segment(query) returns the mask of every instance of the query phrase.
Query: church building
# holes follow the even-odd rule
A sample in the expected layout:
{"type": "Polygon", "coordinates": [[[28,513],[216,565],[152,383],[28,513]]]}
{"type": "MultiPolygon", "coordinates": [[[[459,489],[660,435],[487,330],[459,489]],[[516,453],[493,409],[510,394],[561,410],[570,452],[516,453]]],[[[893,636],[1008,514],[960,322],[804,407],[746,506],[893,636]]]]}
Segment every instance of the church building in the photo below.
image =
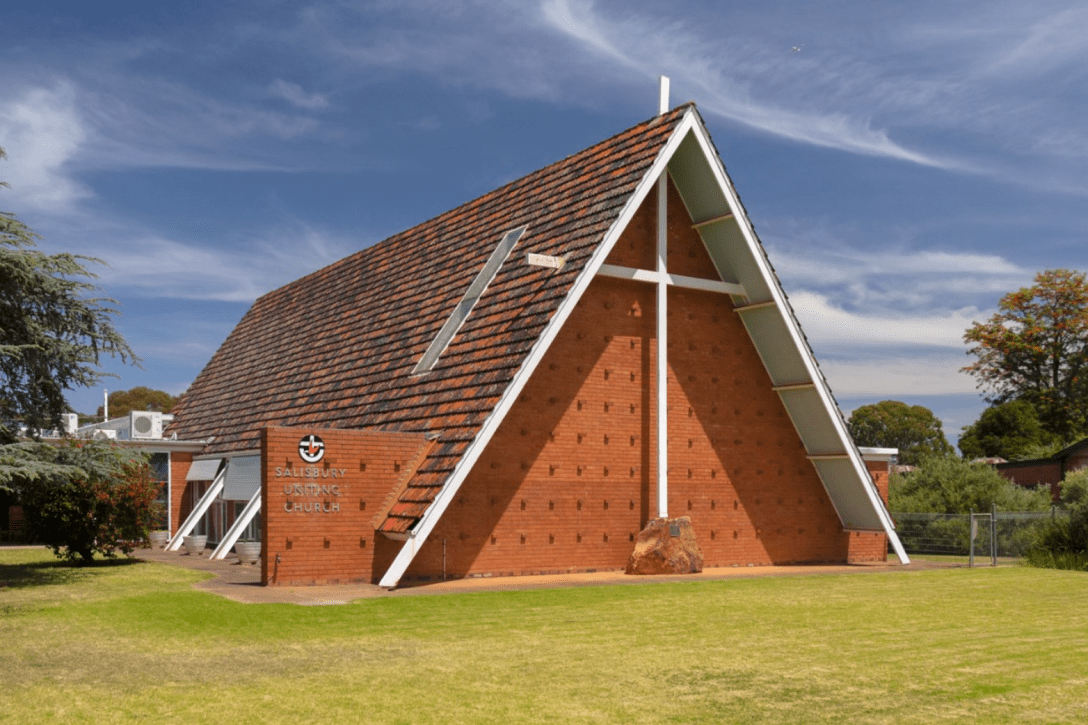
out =
{"type": "Polygon", "coordinates": [[[886,475],[878,487],[854,442],[695,105],[684,104],[267,294],[256,301],[178,403],[168,433],[205,444],[195,453],[173,455],[173,496],[172,548],[197,527],[217,527],[215,556],[224,556],[244,533],[260,529],[262,581],[269,585],[366,581],[389,587],[411,580],[623,569],[639,532],[655,517],[689,517],[707,566],[883,561],[889,546],[907,562],[885,506],[886,475]]]}

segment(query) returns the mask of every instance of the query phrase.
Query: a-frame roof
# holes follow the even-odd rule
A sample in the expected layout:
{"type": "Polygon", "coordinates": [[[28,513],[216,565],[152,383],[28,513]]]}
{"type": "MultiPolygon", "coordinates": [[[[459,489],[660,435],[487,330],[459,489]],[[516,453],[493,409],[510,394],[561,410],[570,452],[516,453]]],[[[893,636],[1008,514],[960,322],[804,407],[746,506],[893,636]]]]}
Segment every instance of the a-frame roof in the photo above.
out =
{"type": "Polygon", "coordinates": [[[170,431],[187,440],[214,438],[206,453],[228,453],[259,448],[259,430],[267,425],[366,428],[437,433],[439,442],[412,483],[419,490],[393,512],[392,530],[407,531],[433,498],[425,489],[441,486],[479,431],[585,265],[690,106],[681,106],[258,298],[176,406],[170,431]],[[431,372],[415,376],[413,369],[504,234],[523,226],[527,228],[510,257],[524,260],[528,252],[565,258],[561,271],[522,264],[504,264],[431,372]]]}
{"type": "Polygon", "coordinates": [[[257,449],[259,429],[269,425],[315,426],[428,432],[439,440],[380,526],[389,535],[411,537],[382,583],[395,584],[447,506],[524,384],[634,213],[662,173],[670,175],[723,281],[739,286],[732,300],[846,529],[885,530],[903,560],[905,553],[778,281],[697,111],[688,103],[270,293],[256,302],[175,408],[173,431],[188,439],[215,437],[207,453],[257,449]],[[522,226],[526,230],[430,372],[416,375],[414,369],[503,237],[522,226]],[[564,258],[559,270],[524,263],[528,253],[564,258]]]}

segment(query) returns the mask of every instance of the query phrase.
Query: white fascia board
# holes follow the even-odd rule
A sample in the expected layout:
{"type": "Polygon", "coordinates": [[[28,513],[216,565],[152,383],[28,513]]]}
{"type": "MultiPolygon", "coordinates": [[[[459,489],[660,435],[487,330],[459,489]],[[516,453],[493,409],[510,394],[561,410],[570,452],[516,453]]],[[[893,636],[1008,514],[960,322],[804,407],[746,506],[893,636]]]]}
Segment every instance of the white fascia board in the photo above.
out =
{"type": "Polygon", "coordinates": [[[762,246],[731,182],[710,140],[709,134],[699,119],[694,119],[693,129],[695,136],[728,203],[735,215],[745,242],[783,318],[789,333],[801,355],[805,366],[824,404],[829,412],[829,416],[844,449],[849,455],[852,466],[881,523],[902,563],[909,564],[909,559],[896,534],[894,525],[870,477],[862,459],[838,412],[826,380],[816,364],[812,352],[800,331],[800,326],[770,265],[762,246]]]}
{"type": "Polygon", "coordinates": [[[890,462],[894,457],[898,456],[899,448],[860,447],[859,447],[858,449],[863,459],[869,461],[877,461],[890,462]]]}
{"type": "Polygon", "coordinates": [[[464,481],[498,429],[505,416],[513,406],[538,365],[632,218],[661,175],[667,171],[667,164],[686,135],[697,125],[694,111],[688,109],[648,171],[635,187],[626,204],[583,269],[495,407],[483,424],[479,433],[462,456],[439,493],[409,534],[409,539],[400,550],[378,585],[387,588],[394,588],[456,495],[464,481]]]}
{"type": "Polygon", "coordinates": [[[206,447],[206,441],[192,441],[168,439],[127,439],[113,441],[123,446],[142,450],[153,453],[170,452],[198,452],[206,447]]]}

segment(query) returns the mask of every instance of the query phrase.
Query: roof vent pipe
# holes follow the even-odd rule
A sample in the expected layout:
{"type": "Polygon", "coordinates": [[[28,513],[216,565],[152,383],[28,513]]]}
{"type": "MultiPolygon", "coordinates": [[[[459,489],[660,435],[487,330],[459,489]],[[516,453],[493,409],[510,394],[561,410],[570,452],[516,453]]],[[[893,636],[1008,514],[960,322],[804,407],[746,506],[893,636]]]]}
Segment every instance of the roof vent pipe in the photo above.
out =
{"type": "Polygon", "coordinates": [[[659,106],[658,115],[664,115],[669,109],[669,87],[670,81],[667,76],[661,75],[659,78],[659,106]]]}

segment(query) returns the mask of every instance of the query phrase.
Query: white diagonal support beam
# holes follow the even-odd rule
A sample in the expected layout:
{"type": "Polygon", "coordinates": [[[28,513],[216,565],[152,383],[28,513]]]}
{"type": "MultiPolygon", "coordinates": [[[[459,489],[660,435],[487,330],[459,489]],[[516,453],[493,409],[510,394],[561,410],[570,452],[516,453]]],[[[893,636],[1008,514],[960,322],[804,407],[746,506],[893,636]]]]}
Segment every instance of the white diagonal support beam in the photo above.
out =
{"type": "Polygon", "coordinates": [[[179,549],[185,536],[189,535],[210,507],[214,501],[222,492],[224,487],[226,471],[229,466],[229,464],[221,470],[211,485],[179,528],[177,532],[165,547],[165,551],[175,551],[179,549]]]}
{"type": "Polygon", "coordinates": [[[726,213],[705,220],[693,223],[692,228],[697,230],[708,226],[728,221],[734,220],[736,216],[732,213],[726,213]]]}
{"type": "Polygon", "coordinates": [[[598,271],[598,275],[602,276],[657,284],[663,276],[666,285],[681,288],[744,296],[745,292],[742,285],[715,280],[691,277],[666,273],[662,275],[658,272],[653,270],[645,270],[609,264],[603,264],[598,271]]]}
{"type": "Polygon", "coordinates": [[[223,559],[238,540],[245,529],[260,511],[262,502],[259,488],[244,508],[242,512],[229,529],[209,558],[214,559],[223,559]]]}

